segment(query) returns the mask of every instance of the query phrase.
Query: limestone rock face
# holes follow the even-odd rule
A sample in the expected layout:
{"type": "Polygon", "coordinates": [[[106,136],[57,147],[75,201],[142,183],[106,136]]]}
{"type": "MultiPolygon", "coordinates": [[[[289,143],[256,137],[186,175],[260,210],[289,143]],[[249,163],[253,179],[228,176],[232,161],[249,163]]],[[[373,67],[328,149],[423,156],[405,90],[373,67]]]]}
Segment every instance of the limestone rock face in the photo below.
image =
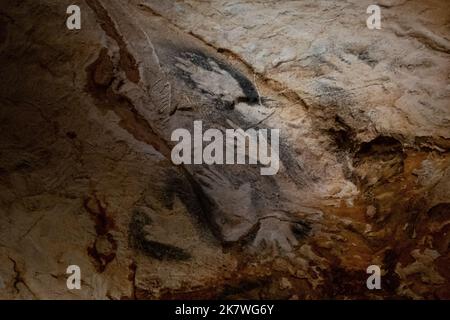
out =
{"type": "Polygon", "coordinates": [[[368,1],[228,1],[80,0],[82,23],[81,30],[66,29],[68,1],[27,0],[0,4],[0,299],[113,299],[246,298],[265,299],[382,298],[450,299],[450,8],[445,0],[380,1],[383,27],[376,31],[366,27],[368,1]],[[202,121],[203,129],[280,129],[280,168],[276,175],[261,175],[258,165],[175,165],[171,159],[172,133],[181,127],[193,133],[194,121],[202,121]],[[369,265],[380,266],[382,290],[368,290],[366,283],[369,265]],[[81,290],[69,290],[66,285],[69,265],[80,266],[81,290]]]}

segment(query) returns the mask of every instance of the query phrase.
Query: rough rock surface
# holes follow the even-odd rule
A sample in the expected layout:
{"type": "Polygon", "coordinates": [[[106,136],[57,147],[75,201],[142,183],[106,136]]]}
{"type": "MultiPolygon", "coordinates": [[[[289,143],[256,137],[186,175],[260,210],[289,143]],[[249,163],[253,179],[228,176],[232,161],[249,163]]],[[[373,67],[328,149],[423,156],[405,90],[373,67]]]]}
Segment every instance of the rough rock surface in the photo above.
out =
{"type": "Polygon", "coordinates": [[[372,1],[226,1],[92,0],[78,1],[82,11],[82,30],[70,31],[65,28],[67,1],[3,1],[0,8],[0,210],[0,298],[62,299],[237,298],[389,298],[450,299],[450,8],[445,0],[422,1],[416,0],[378,1],[382,8],[382,30],[368,30],[366,9],[372,1]],[[172,130],[180,127],[192,130],[193,120],[202,120],[205,128],[280,128],[280,172],[274,176],[261,176],[257,166],[174,165],[170,158],[172,130]],[[367,290],[367,266],[376,264],[382,268],[382,290],[367,290]],[[66,268],[74,263],[82,269],[82,290],[68,290],[66,268]]]}

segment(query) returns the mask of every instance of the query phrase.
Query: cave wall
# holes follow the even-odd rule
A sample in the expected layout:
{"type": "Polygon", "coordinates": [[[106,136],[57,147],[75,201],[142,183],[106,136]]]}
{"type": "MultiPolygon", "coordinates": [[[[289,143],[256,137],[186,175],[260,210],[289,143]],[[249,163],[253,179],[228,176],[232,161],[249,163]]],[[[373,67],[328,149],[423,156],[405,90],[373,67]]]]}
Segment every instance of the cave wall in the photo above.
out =
{"type": "Polygon", "coordinates": [[[265,298],[279,299],[368,298],[450,299],[450,156],[450,71],[449,8],[446,1],[380,1],[383,15],[382,30],[369,30],[365,23],[369,1],[121,1],[91,0],[79,1],[83,19],[81,30],[66,29],[68,1],[26,1],[2,3],[0,9],[0,243],[0,299],[92,299],[265,298]],[[177,127],[192,130],[194,120],[201,120],[205,128],[280,128],[280,170],[275,176],[260,176],[260,167],[244,165],[174,165],[170,156],[174,144],[170,135],[177,127]],[[82,270],[82,290],[66,289],[66,267],[77,264],[82,270]],[[382,268],[382,290],[367,290],[367,266],[378,265],[382,268]]]}

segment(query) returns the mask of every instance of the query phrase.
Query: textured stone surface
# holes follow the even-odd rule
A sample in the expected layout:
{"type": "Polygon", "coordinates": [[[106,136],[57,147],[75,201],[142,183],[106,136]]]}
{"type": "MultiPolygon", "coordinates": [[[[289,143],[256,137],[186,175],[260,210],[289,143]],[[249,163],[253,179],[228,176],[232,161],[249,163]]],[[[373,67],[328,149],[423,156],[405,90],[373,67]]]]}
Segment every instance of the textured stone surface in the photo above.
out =
{"type": "Polygon", "coordinates": [[[423,299],[450,298],[450,163],[449,152],[450,130],[450,13],[447,1],[382,1],[382,30],[369,30],[365,23],[368,1],[128,1],[82,0],[82,30],[70,31],[65,28],[67,1],[42,1],[3,2],[0,9],[0,128],[0,298],[54,298],[123,299],[172,298],[410,298],[423,299]],[[277,128],[281,129],[280,170],[276,176],[260,176],[259,167],[242,165],[173,165],[170,158],[172,131],[177,128],[192,129],[194,120],[202,120],[205,128],[277,128]],[[383,269],[382,290],[368,291],[366,268],[375,263],[383,269]],[[73,263],[82,269],[82,290],[66,290],[66,268],[73,263]]]}

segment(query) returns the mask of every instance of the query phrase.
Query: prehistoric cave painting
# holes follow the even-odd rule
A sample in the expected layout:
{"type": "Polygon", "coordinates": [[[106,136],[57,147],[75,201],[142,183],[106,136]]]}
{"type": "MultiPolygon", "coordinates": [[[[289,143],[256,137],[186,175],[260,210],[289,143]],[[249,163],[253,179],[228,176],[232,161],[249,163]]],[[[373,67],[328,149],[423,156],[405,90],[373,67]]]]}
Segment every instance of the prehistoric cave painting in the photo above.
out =
{"type": "Polygon", "coordinates": [[[159,299],[163,298],[302,299],[450,299],[449,202],[450,179],[449,80],[448,1],[382,1],[382,30],[370,30],[366,25],[368,1],[262,1],[82,0],[77,4],[81,10],[81,29],[68,30],[65,24],[68,2],[23,0],[20,4],[5,0],[0,9],[0,128],[0,299],[159,299]],[[190,130],[198,119],[206,129],[280,129],[280,168],[275,176],[261,176],[259,165],[173,165],[171,133],[180,127],[190,130]],[[81,290],[68,290],[66,283],[69,264],[81,267],[81,290]],[[381,289],[369,290],[366,285],[368,265],[381,269],[381,289]]]}
{"type": "Polygon", "coordinates": [[[211,95],[213,99],[218,99],[231,110],[236,103],[243,102],[250,104],[256,104],[261,98],[258,93],[254,84],[240,72],[230,66],[226,63],[204,53],[198,50],[194,50],[191,52],[182,52],[180,57],[176,57],[176,67],[180,70],[182,78],[186,80],[193,89],[198,89],[203,93],[211,95]],[[199,72],[198,68],[203,69],[207,74],[199,72]]]}
{"type": "MultiPolygon", "coordinates": [[[[148,256],[159,259],[184,260],[189,259],[190,255],[184,250],[174,245],[162,243],[154,239],[158,239],[159,238],[152,233],[152,227],[158,227],[159,221],[151,217],[151,210],[147,209],[142,209],[136,208],[131,216],[131,221],[129,227],[130,240],[129,240],[132,247],[139,250],[148,256]]],[[[165,231],[170,232],[170,229],[165,231]]]]}
{"type": "MultiPolygon", "coordinates": [[[[119,15],[115,12],[119,21],[107,23],[118,26],[117,30],[108,32],[118,40],[120,61],[123,54],[131,55],[133,61],[139,61],[141,76],[121,79],[122,84],[120,88],[112,88],[112,92],[121,96],[133,106],[139,116],[157,127],[153,130],[166,146],[170,146],[170,128],[182,127],[191,128],[190,122],[200,119],[210,128],[230,128],[230,123],[241,128],[248,128],[251,124],[234,109],[234,105],[238,103],[245,104],[252,108],[260,101],[256,86],[239,71],[225,62],[201,51],[206,49],[201,44],[194,50],[184,52],[182,43],[174,33],[169,47],[153,47],[152,36],[141,31],[135,33],[136,41],[140,43],[145,42],[152,48],[153,56],[147,57],[148,47],[144,50],[124,42],[120,26],[132,26],[133,22],[127,20],[127,15],[119,15]],[[169,114],[161,104],[168,103],[163,99],[153,99],[154,95],[145,94],[149,89],[133,79],[151,79],[157,76],[149,71],[159,69],[158,62],[175,55],[176,63],[167,65],[172,69],[158,71],[162,78],[170,79],[170,89],[187,96],[203,101],[198,112],[180,113],[169,114]],[[163,117],[163,125],[157,124],[156,119],[163,117]],[[170,55],[158,54],[158,51],[170,52],[170,55]],[[181,74],[181,83],[178,77],[172,75],[181,74]],[[137,83],[137,89],[132,83],[137,83]],[[223,105],[229,105],[223,110],[223,105]]],[[[208,198],[212,205],[207,208],[210,222],[219,232],[221,240],[225,242],[235,242],[247,236],[251,230],[260,227],[261,231],[256,236],[256,241],[252,242],[256,246],[263,245],[289,251],[296,242],[295,237],[296,223],[292,224],[287,210],[283,210],[283,197],[278,190],[279,178],[260,177],[256,166],[239,166],[232,168],[225,166],[212,167],[191,165],[186,167],[185,173],[201,186],[202,196],[208,198]],[[270,224],[260,221],[271,216],[270,224]]],[[[284,165],[288,176],[295,177],[294,183],[302,179],[297,161],[290,155],[292,152],[286,143],[282,143],[281,161],[284,165]]],[[[114,11],[116,6],[95,1],[96,12],[101,12],[101,17],[109,17],[108,6],[114,11]]],[[[116,66],[116,75],[115,82],[119,81],[121,64],[116,66]]],[[[174,96],[170,104],[177,104],[174,96]]],[[[151,80],[154,84],[160,81],[151,80]]]]}

